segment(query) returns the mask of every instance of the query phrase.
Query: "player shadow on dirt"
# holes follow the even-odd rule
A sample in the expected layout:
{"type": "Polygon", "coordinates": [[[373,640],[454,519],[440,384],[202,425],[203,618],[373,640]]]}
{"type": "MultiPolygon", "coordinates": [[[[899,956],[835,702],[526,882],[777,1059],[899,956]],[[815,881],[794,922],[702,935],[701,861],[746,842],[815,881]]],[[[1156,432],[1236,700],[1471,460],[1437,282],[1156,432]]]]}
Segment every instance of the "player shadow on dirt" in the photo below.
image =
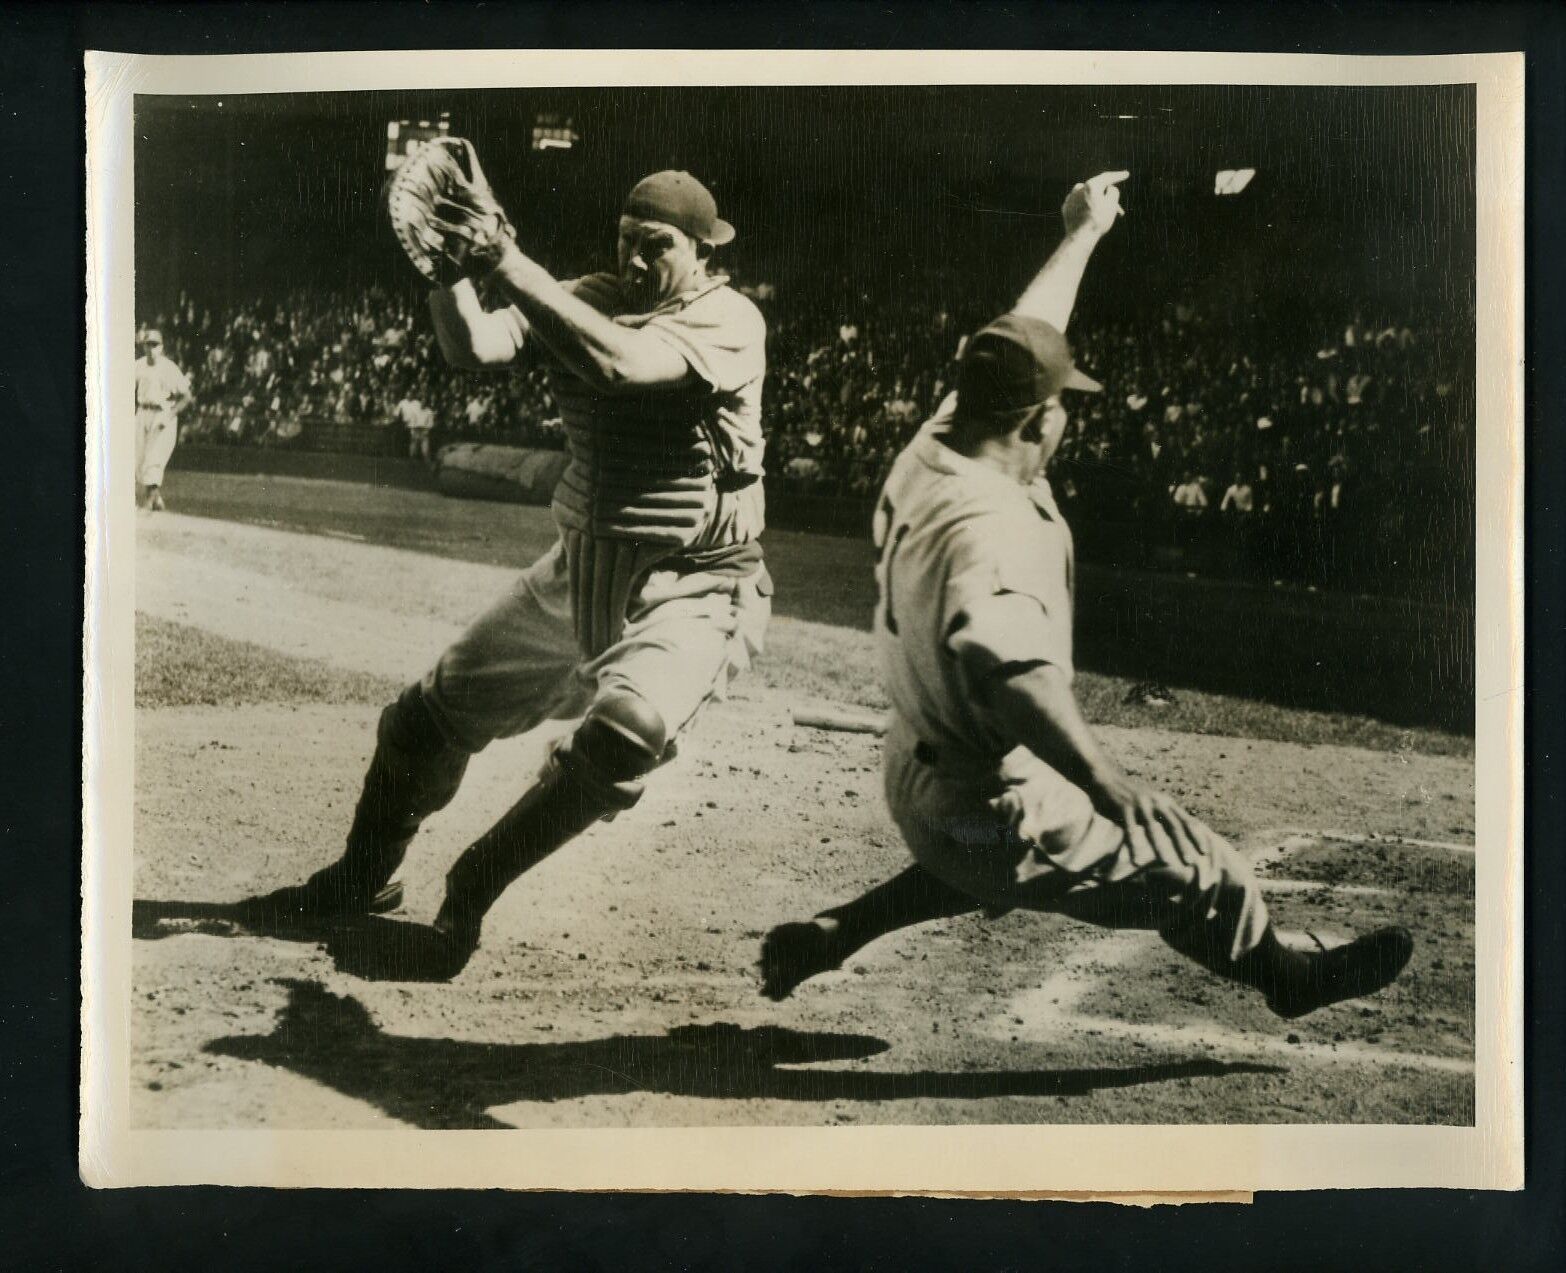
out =
{"type": "Polygon", "coordinates": [[[339,971],[371,981],[446,981],[450,975],[445,969],[449,956],[439,934],[428,925],[376,916],[310,923],[296,922],[284,925],[262,922],[241,903],[216,903],[137,899],[132,904],[132,939],[157,940],[188,933],[225,937],[261,937],[323,946],[339,971]]]}
{"type": "Polygon", "coordinates": [[[870,1036],[721,1023],[675,1027],[662,1035],[617,1035],[584,1042],[504,1044],[394,1035],[381,1031],[361,1002],[302,979],[276,979],[290,994],[272,1034],[235,1036],[209,1041],[204,1051],[283,1068],[378,1108],[397,1120],[425,1129],[493,1129],[509,1127],[487,1111],[517,1102],[545,1102],[640,1092],[720,1100],[875,1101],[919,1099],[968,1100],[1000,1097],[1075,1097],[1100,1089],[1244,1073],[1280,1073],[1281,1067],[1207,1060],[1099,1069],[881,1072],[783,1068],[805,1064],[863,1059],[888,1051],[889,1043],[870,1036]]]}

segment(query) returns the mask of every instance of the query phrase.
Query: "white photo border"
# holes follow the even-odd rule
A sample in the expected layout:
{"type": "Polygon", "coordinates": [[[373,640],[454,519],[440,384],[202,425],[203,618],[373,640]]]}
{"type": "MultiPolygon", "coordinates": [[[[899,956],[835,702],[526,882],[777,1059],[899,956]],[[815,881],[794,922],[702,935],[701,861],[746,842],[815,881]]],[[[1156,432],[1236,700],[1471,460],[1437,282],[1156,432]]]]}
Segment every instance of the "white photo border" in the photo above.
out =
{"type": "Polygon", "coordinates": [[[1517,1189],[1523,1185],[1523,175],[1524,57],[1519,53],[1421,57],[1129,52],[535,50],[517,51],[280,54],[196,57],[87,53],[87,489],[84,717],[81,1176],[92,1187],[180,1184],[983,1195],[1410,1187],[1517,1189]],[[132,110],[135,94],[225,95],[392,89],[764,85],[1034,84],[1474,85],[1476,89],[1477,380],[1476,585],[1475,749],[1476,753],[1476,1101],[1474,1126],[1017,1126],[338,1132],[133,1130],[128,1116],[133,770],[134,509],[130,498],[131,430],[118,426],[118,406],[131,401],[132,353],[118,334],[134,329],[132,110]]]}

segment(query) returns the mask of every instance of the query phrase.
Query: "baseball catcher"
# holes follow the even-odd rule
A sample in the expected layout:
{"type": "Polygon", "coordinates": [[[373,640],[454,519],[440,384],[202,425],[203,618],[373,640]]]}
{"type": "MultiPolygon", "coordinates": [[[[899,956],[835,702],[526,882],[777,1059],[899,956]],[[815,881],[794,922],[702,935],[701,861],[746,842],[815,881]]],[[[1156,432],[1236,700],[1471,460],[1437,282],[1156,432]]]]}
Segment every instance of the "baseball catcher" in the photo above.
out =
{"type": "Polygon", "coordinates": [[[1074,367],[1064,333],[1090,255],[1120,214],[1119,171],[1076,185],[1063,204],[1066,237],[1013,308],[967,342],[953,393],[895,462],[881,496],[875,523],[879,593],[875,631],[893,714],[885,750],[887,802],[917,864],[843,906],[771,930],[760,955],[764,995],[778,999],[886,932],[975,910],[1036,909],[1104,926],[1155,929],[1171,947],[1212,972],[1260,991],[1275,1014],[1289,1018],[1385,987],[1411,957],[1412,939],[1404,928],[1385,928],[1336,949],[1303,953],[1279,941],[1253,875],[1225,841],[1167,796],[1131,778],[1099,747],[1071,692],[1073,541],[1043,474],[1068,424],[1060,394],[1101,388],[1074,367]]]}
{"type": "Polygon", "coordinates": [[[381,717],[376,744],[342,857],[306,880],[245,904],[268,923],[310,921],[392,910],[402,899],[394,876],[420,823],[455,797],[469,757],[495,739],[518,735],[551,718],[580,720],[515,806],[455,861],[435,923],[437,977],[456,976],[478,946],[484,915],[515,879],[582,831],[638,802],[646,776],[672,755],[677,737],[760,649],[772,591],[757,538],[763,527],[761,400],[766,325],[759,311],[710,268],[713,250],[735,236],[706,187],[685,171],[656,172],[631,189],[618,222],[618,269],[562,283],[524,253],[468,142],[443,138],[406,160],[387,186],[386,205],[400,243],[433,288],[429,303],[439,347],[460,368],[504,367],[529,351],[544,360],[567,435],[569,464],[552,500],[558,539],[381,717]]]}

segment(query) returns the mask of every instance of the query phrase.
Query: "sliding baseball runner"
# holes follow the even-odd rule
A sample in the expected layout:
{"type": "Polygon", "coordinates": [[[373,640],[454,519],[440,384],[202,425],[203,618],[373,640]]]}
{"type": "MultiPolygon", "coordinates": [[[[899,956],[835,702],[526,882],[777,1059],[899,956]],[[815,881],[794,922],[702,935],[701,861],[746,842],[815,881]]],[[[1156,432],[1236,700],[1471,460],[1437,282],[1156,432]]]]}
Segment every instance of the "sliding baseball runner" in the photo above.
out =
{"type": "Polygon", "coordinates": [[[995,914],[1018,908],[1055,912],[1101,926],[1156,929],[1168,945],[1211,972],[1261,992],[1274,1013],[1289,1018],[1387,986],[1409,961],[1413,940],[1404,928],[1384,928],[1338,948],[1304,953],[1279,941],[1251,870],[1224,840],[1167,796],[1129,777],[1101,748],[1082,718],[1072,693],[1072,539],[1043,473],[1068,423],[1060,394],[1100,388],[1075,368],[1063,334],[1089,257],[1121,213],[1119,183],[1129,174],[1114,171],[1075,186],[1064,203],[1065,239],[1015,305],[967,342],[954,393],[895,461],[876,515],[879,597],[874,629],[893,715],[885,755],[885,795],[916,864],[843,906],[771,930],[761,949],[762,993],[777,1000],[886,932],[979,909],[995,914]]]}

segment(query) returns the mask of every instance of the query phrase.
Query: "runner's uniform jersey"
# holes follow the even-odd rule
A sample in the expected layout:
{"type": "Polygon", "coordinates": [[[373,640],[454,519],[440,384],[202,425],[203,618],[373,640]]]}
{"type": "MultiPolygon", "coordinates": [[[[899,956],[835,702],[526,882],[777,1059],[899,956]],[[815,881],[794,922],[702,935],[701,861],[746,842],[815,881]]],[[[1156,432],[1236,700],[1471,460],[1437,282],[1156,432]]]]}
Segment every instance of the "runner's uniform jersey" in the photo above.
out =
{"type": "Polygon", "coordinates": [[[1005,737],[987,715],[971,674],[1049,662],[1072,677],[1073,538],[1043,477],[1026,486],[947,447],[942,440],[956,399],[951,396],[899,456],[883,488],[875,518],[879,599],[874,625],[884,684],[897,717],[913,735],[948,761],[981,768],[997,766],[1019,741],[1005,737]]]}

